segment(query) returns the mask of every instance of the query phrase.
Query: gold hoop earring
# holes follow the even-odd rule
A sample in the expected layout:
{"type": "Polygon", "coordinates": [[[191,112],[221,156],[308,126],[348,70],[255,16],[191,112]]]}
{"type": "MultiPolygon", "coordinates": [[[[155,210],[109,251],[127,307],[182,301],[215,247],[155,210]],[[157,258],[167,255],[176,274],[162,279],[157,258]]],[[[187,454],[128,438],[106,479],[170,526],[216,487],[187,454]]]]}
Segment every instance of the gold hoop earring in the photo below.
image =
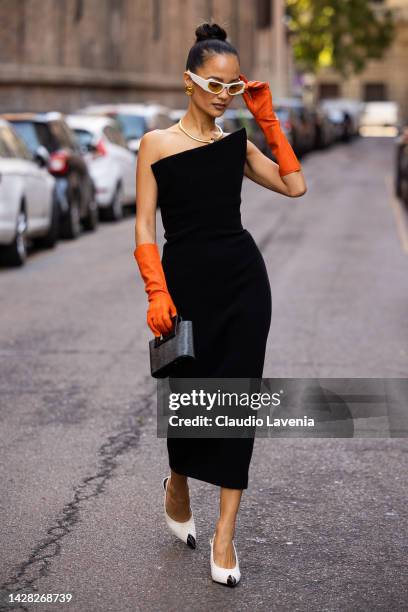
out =
{"type": "Polygon", "coordinates": [[[186,85],[185,88],[185,93],[190,96],[192,95],[193,91],[193,86],[191,85],[186,85]]]}

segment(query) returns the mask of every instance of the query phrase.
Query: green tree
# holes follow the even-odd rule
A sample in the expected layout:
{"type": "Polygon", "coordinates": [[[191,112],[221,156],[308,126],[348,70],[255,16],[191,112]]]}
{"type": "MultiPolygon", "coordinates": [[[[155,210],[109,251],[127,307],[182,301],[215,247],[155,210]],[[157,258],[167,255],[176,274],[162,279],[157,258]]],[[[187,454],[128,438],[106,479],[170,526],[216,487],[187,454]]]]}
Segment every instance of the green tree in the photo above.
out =
{"type": "Polygon", "coordinates": [[[393,11],[368,0],[286,0],[288,26],[292,38],[295,60],[300,69],[316,73],[320,68],[329,66],[345,77],[361,72],[369,59],[380,59],[393,40],[395,29],[393,11]]]}

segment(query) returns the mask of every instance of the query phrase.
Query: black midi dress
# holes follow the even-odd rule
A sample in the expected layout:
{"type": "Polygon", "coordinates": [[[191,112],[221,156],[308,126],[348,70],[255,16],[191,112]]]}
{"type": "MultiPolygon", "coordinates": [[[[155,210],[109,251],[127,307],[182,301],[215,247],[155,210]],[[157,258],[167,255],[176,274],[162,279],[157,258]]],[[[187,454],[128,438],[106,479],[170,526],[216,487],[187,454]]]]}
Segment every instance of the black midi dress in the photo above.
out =
{"type": "MultiPolygon", "coordinates": [[[[176,377],[247,377],[262,378],[267,340],[271,321],[272,301],[270,285],[264,259],[251,234],[241,224],[241,192],[247,148],[247,135],[244,127],[214,142],[170,155],[155,162],[151,165],[158,187],[158,199],[164,230],[165,243],[163,249],[162,264],[170,294],[180,315],[193,322],[194,343],[197,360],[179,363],[176,377]]],[[[170,468],[178,473],[220,486],[235,489],[246,489],[248,485],[248,472],[253,450],[254,438],[172,438],[168,436],[167,441],[170,468]]]]}

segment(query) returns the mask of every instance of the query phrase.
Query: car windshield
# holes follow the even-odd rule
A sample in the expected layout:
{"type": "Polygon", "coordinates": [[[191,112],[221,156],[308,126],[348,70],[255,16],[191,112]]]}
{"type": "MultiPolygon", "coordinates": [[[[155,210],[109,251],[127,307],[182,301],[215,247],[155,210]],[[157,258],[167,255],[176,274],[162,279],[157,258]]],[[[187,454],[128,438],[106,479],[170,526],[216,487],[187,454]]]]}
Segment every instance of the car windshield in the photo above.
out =
{"type": "Polygon", "coordinates": [[[116,115],[117,122],[118,121],[126,139],[137,139],[141,138],[146,131],[147,127],[145,118],[141,115],[128,115],[120,113],[116,115]]]}
{"type": "Polygon", "coordinates": [[[39,139],[35,124],[29,121],[17,121],[13,123],[14,128],[24,141],[30,150],[34,151],[42,144],[39,139]]]}
{"type": "Polygon", "coordinates": [[[86,130],[82,129],[74,129],[74,131],[79,142],[82,147],[86,148],[90,145],[94,138],[93,134],[90,132],[86,130]]]}
{"type": "Polygon", "coordinates": [[[41,144],[47,149],[49,153],[53,153],[61,147],[50,130],[47,124],[42,122],[26,120],[18,120],[12,122],[15,129],[24,141],[33,154],[41,144]]]}

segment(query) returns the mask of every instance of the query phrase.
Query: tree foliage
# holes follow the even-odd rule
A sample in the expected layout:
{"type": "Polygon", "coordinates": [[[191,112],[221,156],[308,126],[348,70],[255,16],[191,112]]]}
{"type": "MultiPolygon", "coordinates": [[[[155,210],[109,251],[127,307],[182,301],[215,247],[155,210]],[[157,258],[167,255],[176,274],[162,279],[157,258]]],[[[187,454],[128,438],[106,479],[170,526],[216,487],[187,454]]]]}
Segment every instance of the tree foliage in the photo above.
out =
{"type": "Polygon", "coordinates": [[[369,59],[380,59],[393,40],[395,29],[394,17],[392,11],[383,7],[375,8],[374,3],[367,0],[286,0],[287,10],[288,26],[292,36],[295,60],[300,68],[314,73],[323,67],[332,67],[344,77],[361,72],[369,59]]]}

